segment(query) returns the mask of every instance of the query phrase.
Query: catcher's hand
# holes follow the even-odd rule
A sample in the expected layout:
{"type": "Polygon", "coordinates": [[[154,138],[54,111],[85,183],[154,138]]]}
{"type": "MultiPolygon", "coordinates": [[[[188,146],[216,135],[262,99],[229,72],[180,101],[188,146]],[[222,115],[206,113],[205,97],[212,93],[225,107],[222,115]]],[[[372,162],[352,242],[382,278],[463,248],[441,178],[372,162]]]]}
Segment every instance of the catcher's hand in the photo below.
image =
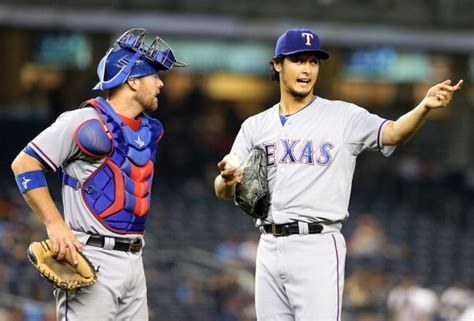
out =
{"type": "Polygon", "coordinates": [[[256,146],[250,153],[248,157],[242,166],[243,176],[241,180],[237,183],[235,193],[235,204],[241,208],[247,214],[256,219],[263,219],[267,217],[270,203],[270,199],[267,176],[267,161],[265,151],[260,147],[256,146]]]}
{"type": "Polygon", "coordinates": [[[94,284],[97,279],[96,272],[93,266],[87,258],[82,253],[78,252],[78,264],[74,265],[69,247],[66,251],[65,259],[59,261],[56,259],[52,249],[52,244],[49,239],[44,241],[31,243],[27,252],[27,256],[29,260],[40,273],[44,277],[50,282],[61,289],[68,290],[76,289],[90,286],[94,284]]]}

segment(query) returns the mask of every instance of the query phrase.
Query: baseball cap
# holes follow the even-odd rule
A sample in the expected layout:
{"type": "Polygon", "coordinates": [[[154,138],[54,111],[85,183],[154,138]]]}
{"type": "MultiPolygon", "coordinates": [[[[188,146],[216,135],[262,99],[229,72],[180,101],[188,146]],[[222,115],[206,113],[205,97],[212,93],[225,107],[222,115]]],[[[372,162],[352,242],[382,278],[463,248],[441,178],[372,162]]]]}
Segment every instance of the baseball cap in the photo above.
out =
{"type": "Polygon", "coordinates": [[[320,40],[317,34],[307,29],[290,29],[284,33],[278,38],[275,49],[275,57],[279,57],[305,52],[314,52],[317,56],[319,58],[324,60],[328,59],[330,55],[325,51],[320,49],[320,40]]]}

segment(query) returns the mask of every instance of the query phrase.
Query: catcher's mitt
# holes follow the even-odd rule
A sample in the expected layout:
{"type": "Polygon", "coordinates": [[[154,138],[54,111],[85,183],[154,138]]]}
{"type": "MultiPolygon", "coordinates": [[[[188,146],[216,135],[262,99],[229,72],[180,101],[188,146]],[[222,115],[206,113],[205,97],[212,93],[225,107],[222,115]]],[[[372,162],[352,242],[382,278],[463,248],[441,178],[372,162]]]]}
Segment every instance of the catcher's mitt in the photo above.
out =
{"type": "Polygon", "coordinates": [[[251,151],[248,157],[242,165],[243,175],[241,181],[236,185],[235,198],[235,204],[241,208],[246,213],[255,219],[263,219],[267,217],[270,203],[270,198],[267,177],[267,161],[265,151],[260,147],[256,145],[251,151]]]}
{"type": "Polygon", "coordinates": [[[27,256],[29,260],[40,273],[45,278],[54,285],[65,290],[71,290],[91,286],[96,282],[97,278],[95,269],[88,259],[81,253],[77,251],[79,263],[75,267],[72,262],[72,257],[69,249],[68,248],[64,259],[60,261],[57,260],[53,254],[51,241],[49,239],[44,241],[31,243],[27,252],[27,256]]]}

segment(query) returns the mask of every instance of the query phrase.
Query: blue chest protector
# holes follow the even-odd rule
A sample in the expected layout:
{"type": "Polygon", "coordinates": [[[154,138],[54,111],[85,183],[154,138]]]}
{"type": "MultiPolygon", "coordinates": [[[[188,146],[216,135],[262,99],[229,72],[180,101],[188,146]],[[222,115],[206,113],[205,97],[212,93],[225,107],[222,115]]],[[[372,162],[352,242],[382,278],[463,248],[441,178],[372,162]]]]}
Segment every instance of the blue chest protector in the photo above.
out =
{"type": "Polygon", "coordinates": [[[105,158],[104,163],[81,184],[75,179],[63,172],[60,175],[64,184],[78,188],[80,185],[83,199],[90,211],[107,229],[117,233],[143,233],[145,229],[145,223],[150,205],[150,197],[157,144],[163,132],[162,124],[157,120],[143,114],[141,120],[141,127],[135,131],[124,125],[122,118],[115,112],[105,99],[100,97],[85,102],[80,107],[93,106],[101,116],[103,124],[97,120],[90,120],[82,124],[76,132],[76,142],[80,149],[88,156],[105,158]],[[106,125],[106,132],[102,124],[106,125]]]}

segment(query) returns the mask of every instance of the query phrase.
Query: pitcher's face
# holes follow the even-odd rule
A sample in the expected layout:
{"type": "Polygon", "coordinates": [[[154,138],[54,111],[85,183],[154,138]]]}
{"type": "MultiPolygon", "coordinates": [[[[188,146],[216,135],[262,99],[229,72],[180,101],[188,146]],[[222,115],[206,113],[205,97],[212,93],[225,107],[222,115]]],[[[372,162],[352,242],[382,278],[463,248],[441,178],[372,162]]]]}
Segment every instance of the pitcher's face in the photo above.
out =
{"type": "Polygon", "coordinates": [[[295,98],[303,98],[313,94],[313,90],[315,86],[319,71],[319,60],[313,53],[302,53],[285,57],[282,61],[275,61],[274,66],[275,70],[280,73],[280,79],[281,89],[286,91],[295,98]]]}

